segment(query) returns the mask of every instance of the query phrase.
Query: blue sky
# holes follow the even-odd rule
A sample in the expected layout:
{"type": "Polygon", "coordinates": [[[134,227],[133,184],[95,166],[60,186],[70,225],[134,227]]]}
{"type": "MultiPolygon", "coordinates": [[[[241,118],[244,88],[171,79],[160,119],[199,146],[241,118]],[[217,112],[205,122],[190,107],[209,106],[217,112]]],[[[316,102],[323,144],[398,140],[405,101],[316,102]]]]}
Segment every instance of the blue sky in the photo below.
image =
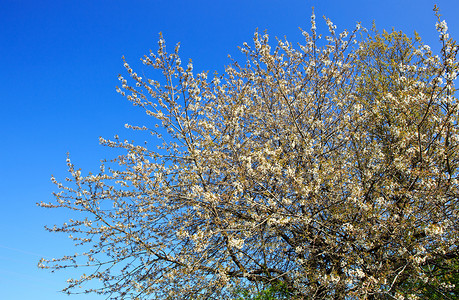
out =
{"type": "Polygon", "coordinates": [[[182,62],[192,57],[196,70],[222,71],[229,62],[227,55],[237,56],[237,47],[246,41],[250,42],[255,29],[266,30],[272,37],[285,35],[293,43],[302,39],[297,27],[310,28],[311,7],[314,6],[319,22],[324,14],[338,26],[338,30],[352,29],[357,21],[370,28],[373,19],[379,29],[396,29],[412,34],[415,29],[434,50],[439,50],[432,7],[437,3],[453,37],[459,37],[459,2],[455,0],[432,1],[422,0],[368,0],[364,1],[318,0],[218,0],[208,1],[162,0],[50,1],[0,0],[0,58],[2,70],[0,74],[0,124],[0,201],[0,299],[105,299],[101,297],[80,295],[69,297],[57,291],[64,287],[66,278],[79,274],[79,269],[52,273],[35,267],[40,257],[58,257],[78,251],[65,236],[45,232],[43,226],[62,222],[69,218],[69,212],[62,210],[48,210],[36,207],[35,202],[54,200],[51,194],[55,189],[50,180],[51,175],[63,179],[66,175],[66,153],[70,152],[73,162],[84,171],[97,171],[100,159],[112,157],[111,150],[98,145],[98,136],[110,138],[116,134],[128,139],[131,133],[123,127],[125,123],[145,124],[149,120],[115,91],[118,73],[125,74],[121,58],[123,54],[138,73],[149,71],[138,60],[151,49],[156,50],[158,33],[162,31],[169,47],[180,41],[182,62]]]}

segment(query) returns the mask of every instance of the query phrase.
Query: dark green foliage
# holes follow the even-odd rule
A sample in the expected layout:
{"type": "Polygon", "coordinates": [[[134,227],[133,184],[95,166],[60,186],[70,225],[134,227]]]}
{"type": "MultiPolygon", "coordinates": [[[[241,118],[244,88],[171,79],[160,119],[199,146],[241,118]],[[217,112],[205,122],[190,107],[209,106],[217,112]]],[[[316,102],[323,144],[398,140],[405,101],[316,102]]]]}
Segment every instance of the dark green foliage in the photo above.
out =
{"type": "Polygon", "coordinates": [[[456,257],[452,259],[438,259],[427,264],[423,267],[426,273],[433,277],[433,279],[427,282],[419,281],[421,280],[407,282],[402,286],[405,290],[407,294],[415,291],[418,296],[422,299],[440,300],[443,299],[459,299],[459,261],[456,257]]]}
{"type": "Polygon", "coordinates": [[[288,299],[292,299],[292,293],[288,291],[287,286],[283,283],[279,283],[270,286],[260,292],[254,293],[246,289],[240,289],[235,292],[234,300],[267,300],[288,299]]]}

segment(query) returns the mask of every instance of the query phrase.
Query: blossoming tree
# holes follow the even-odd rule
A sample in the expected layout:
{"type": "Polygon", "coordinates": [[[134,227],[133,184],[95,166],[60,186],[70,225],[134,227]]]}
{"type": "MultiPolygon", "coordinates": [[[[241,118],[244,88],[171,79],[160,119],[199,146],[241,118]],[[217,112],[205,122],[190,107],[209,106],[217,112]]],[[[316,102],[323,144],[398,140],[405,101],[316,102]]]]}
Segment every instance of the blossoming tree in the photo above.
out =
{"type": "Polygon", "coordinates": [[[133,85],[120,75],[120,93],[151,116],[155,126],[125,125],[131,129],[147,131],[161,142],[157,150],[118,139],[100,141],[105,146],[123,149],[126,153],[102,165],[100,174],[83,175],[68,159],[70,176],[63,185],[53,178],[60,191],[55,194],[56,202],[39,204],[44,207],[61,207],[80,212],[82,217],[48,230],[67,233],[86,250],[82,254],[41,262],[40,267],[56,269],[87,265],[90,273],[68,281],[68,293],[86,281],[100,280],[103,285],[85,290],[123,299],[231,299],[238,289],[255,290],[281,286],[291,299],[388,299],[422,296],[428,286],[447,298],[452,292],[452,283],[434,271],[457,272],[459,131],[454,82],[458,68],[456,42],[451,39],[437,12],[442,53],[437,57],[417,36],[412,40],[401,32],[364,31],[359,39],[360,25],[352,32],[336,33],[334,25],[327,19],[329,33],[323,40],[317,32],[313,14],[310,32],[302,31],[305,41],[296,48],[286,40],[278,40],[275,48],[271,48],[267,35],[254,34],[253,45],[244,44],[241,50],[248,60],[243,65],[235,61],[221,74],[209,79],[207,73],[194,74],[191,62],[185,67],[179,58],[178,45],[172,53],[166,52],[165,41],[160,37],[158,51],[144,57],[143,63],[162,72],[162,80],[143,79],[125,63],[133,85]]]}

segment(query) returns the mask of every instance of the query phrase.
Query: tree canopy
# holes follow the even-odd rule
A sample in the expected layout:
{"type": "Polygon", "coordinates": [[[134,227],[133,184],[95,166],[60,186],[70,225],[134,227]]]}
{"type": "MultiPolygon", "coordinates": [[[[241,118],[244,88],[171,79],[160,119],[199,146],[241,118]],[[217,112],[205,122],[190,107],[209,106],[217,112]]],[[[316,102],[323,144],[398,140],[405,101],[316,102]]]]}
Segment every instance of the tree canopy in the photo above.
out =
{"type": "Polygon", "coordinates": [[[357,26],[353,31],[335,32],[336,26],[327,18],[328,34],[323,37],[317,33],[315,15],[311,17],[311,31],[301,31],[305,41],[296,46],[281,38],[272,47],[268,35],[255,32],[252,45],[246,43],[240,48],[247,62],[232,61],[223,74],[194,73],[191,61],[185,66],[180,60],[178,44],[170,54],[161,36],[158,50],[142,58],[143,64],[161,72],[161,79],[148,79],[140,76],[124,61],[130,79],[120,75],[119,93],[152,117],[152,124],[126,125],[130,129],[149,132],[158,149],[115,138],[111,140],[100,138],[102,145],[123,150],[124,154],[102,164],[100,173],[85,175],[67,159],[70,176],[63,184],[52,178],[61,191],[55,193],[56,202],[39,204],[51,208],[59,207],[81,212],[81,218],[48,230],[68,233],[86,252],[39,263],[41,267],[55,269],[88,265],[89,274],[68,281],[65,291],[70,293],[86,282],[100,281],[102,285],[84,290],[123,299],[234,299],[241,289],[253,293],[267,290],[287,299],[413,299],[429,294],[451,299],[457,294],[458,262],[458,186],[459,146],[458,107],[454,83],[458,72],[457,46],[437,12],[441,51],[438,56],[415,34],[413,39],[400,32],[368,31],[357,26]]]}

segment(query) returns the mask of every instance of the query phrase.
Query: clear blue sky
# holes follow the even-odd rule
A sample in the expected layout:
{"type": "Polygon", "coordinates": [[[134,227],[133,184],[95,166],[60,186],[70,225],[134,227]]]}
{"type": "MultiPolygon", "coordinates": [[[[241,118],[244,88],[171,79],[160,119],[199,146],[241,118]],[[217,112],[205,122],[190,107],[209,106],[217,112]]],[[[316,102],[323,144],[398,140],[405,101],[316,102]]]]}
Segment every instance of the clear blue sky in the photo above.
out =
{"type": "Polygon", "coordinates": [[[121,58],[123,54],[138,73],[149,71],[139,63],[139,59],[151,49],[156,50],[158,33],[162,31],[169,46],[181,41],[182,62],[192,57],[196,70],[221,71],[229,62],[227,54],[237,54],[237,47],[246,41],[250,43],[254,29],[267,30],[272,37],[286,35],[292,42],[302,39],[297,27],[310,28],[311,7],[315,5],[317,18],[325,14],[338,26],[338,30],[352,29],[357,21],[370,28],[373,19],[379,29],[395,29],[410,33],[417,29],[427,44],[438,50],[433,4],[438,4],[454,38],[459,38],[459,1],[455,0],[367,0],[363,1],[321,0],[195,0],[63,1],[0,0],[0,102],[0,205],[0,299],[47,299],[103,299],[103,297],[77,296],[71,297],[58,293],[68,277],[78,274],[80,270],[52,273],[35,267],[40,257],[56,257],[77,252],[66,236],[48,233],[43,228],[44,224],[53,225],[69,218],[68,212],[61,210],[46,210],[35,206],[36,202],[53,200],[51,194],[55,189],[49,179],[52,174],[61,179],[66,176],[65,153],[70,152],[72,161],[85,170],[97,171],[100,158],[113,156],[109,150],[98,145],[98,136],[110,138],[117,134],[124,138],[130,138],[130,132],[122,127],[126,122],[140,123],[149,121],[126,100],[115,92],[118,74],[124,72],[121,58]]]}

